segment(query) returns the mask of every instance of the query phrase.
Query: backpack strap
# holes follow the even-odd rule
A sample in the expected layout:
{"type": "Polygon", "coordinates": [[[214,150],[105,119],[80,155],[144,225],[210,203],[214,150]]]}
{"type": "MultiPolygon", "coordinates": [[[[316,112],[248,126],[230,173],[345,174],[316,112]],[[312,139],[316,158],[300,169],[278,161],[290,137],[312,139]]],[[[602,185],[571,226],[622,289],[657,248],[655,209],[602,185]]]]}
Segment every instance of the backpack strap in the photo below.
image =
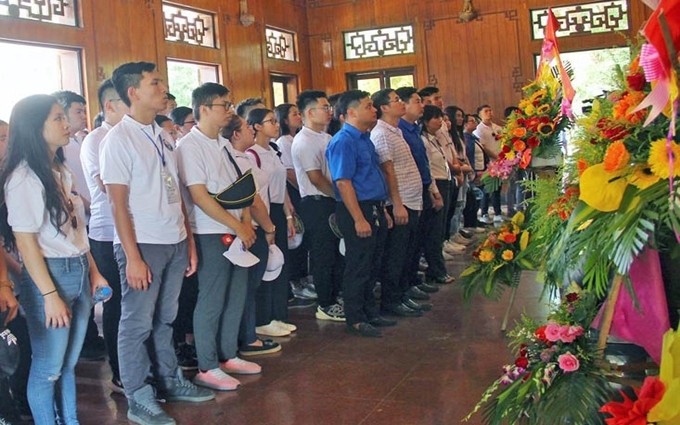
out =
{"type": "Polygon", "coordinates": [[[258,153],[254,150],[255,149],[250,148],[246,150],[246,151],[255,157],[256,163],[258,168],[261,168],[261,160],[258,153]]]}

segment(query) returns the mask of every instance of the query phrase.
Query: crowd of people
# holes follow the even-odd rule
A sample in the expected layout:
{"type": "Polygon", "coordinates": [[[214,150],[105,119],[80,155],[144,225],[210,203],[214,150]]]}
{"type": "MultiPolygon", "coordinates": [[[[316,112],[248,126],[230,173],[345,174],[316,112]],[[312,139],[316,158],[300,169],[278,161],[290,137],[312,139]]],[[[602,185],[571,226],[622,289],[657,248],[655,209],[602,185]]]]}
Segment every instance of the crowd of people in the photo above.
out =
{"type": "Polygon", "coordinates": [[[500,153],[491,106],[482,105],[474,115],[454,106],[445,107],[437,87],[384,89],[371,94],[356,89],[329,96],[322,91],[304,90],[295,101],[268,110],[261,99],[246,99],[236,104],[227,86],[207,82],[191,92],[191,107],[177,106],[153,63],[139,62],[121,64],[97,91],[101,110],[92,131],[87,131],[86,98],[69,91],[30,96],[16,103],[8,124],[0,120],[1,190],[0,230],[7,250],[0,264],[0,307],[22,350],[20,366],[3,391],[24,414],[31,414],[36,424],[77,424],[75,366],[79,358],[107,358],[112,372],[111,388],[127,396],[129,420],[141,424],[175,424],[157,401],[205,402],[214,398],[214,391],[235,391],[241,383],[233,375],[262,373],[255,356],[282,351],[281,343],[267,337],[284,337],[298,330],[287,315],[290,308],[313,308],[316,319],[344,324],[349,333],[364,337],[382,337],[381,328],[398,325],[397,319],[421,316],[431,309],[430,295],[455,279],[447,274],[446,261],[457,258],[484,228],[478,217],[487,222],[489,203],[501,222],[500,193],[483,193],[478,180],[488,162],[500,153]],[[113,294],[103,305],[102,339],[93,318],[93,305],[102,291],[113,294]],[[197,370],[191,381],[182,373],[189,368],[197,370]]]}

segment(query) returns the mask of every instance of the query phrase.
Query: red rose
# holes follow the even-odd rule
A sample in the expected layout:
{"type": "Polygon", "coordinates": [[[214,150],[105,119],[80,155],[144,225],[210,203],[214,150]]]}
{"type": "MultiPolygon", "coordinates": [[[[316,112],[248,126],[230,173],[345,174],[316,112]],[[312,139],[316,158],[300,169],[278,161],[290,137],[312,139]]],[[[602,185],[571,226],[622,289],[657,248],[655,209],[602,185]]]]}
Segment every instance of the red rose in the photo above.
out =
{"type": "Polygon", "coordinates": [[[544,115],[539,118],[539,121],[542,123],[550,123],[552,121],[550,117],[544,115]]]}
{"type": "Polygon", "coordinates": [[[545,343],[549,342],[546,336],[545,332],[547,325],[543,325],[536,329],[534,333],[535,336],[541,341],[545,343]]]}
{"type": "Polygon", "coordinates": [[[502,152],[505,153],[510,152],[511,148],[507,145],[503,145],[501,149],[502,152]]]}
{"type": "Polygon", "coordinates": [[[540,140],[539,138],[535,136],[531,136],[527,141],[526,143],[528,147],[533,149],[534,148],[540,145],[540,140]]]}
{"type": "Polygon", "coordinates": [[[525,357],[518,357],[515,361],[515,366],[519,368],[525,369],[528,367],[529,363],[528,359],[525,357]]]}
{"type": "Polygon", "coordinates": [[[578,293],[570,293],[566,295],[566,298],[567,302],[572,303],[578,300],[579,298],[579,297],[578,293]]]}
{"type": "Polygon", "coordinates": [[[627,83],[629,87],[633,90],[637,91],[641,91],[645,88],[646,80],[642,73],[635,73],[637,74],[630,75],[626,77],[627,83]]]}
{"type": "Polygon", "coordinates": [[[508,233],[503,236],[503,241],[506,243],[511,244],[517,241],[517,236],[513,233],[508,233]]]}
{"type": "Polygon", "coordinates": [[[523,118],[518,118],[516,121],[517,125],[520,127],[524,127],[526,123],[526,120],[523,118]]]}

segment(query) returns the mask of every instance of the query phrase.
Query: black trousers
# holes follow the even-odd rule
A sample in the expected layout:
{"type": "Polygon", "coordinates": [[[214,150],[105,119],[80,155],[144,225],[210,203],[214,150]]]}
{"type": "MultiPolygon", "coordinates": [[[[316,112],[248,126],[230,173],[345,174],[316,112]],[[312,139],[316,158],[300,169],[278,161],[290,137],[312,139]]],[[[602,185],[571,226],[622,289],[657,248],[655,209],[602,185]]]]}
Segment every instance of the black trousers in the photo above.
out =
{"type": "MultiPolygon", "coordinates": [[[[257,326],[261,326],[269,324],[273,320],[288,321],[288,311],[287,306],[289,289],[288,270],[288,266],[284,263],[281,273],[277,278],[270,282],[262,282],[256,293],[256,322],[257,326]]],[[[275,242],[286,258],[288,252],[287,237],[287,222],[283,208],[283,204],[270,203],[270,216],[271,220],[276,227],[275,242]]]]}
{"type": "Polygon", "coordinates": [[[346,261],[343,278],[343,293],[346,322],[348,326],[367,321],[378,316],[379,313],[373,291],[377,277],[381,269],[381,260],[387,233],[387,229],[382,202],[358,202],[364,217],[372,227],[372,235],[361,239],[356,232],[353,219],[343,202],[337,203],[336,213],[338,226],[344,237],[346,249],[345,261],[346,261]]]}
{"type": "Polygon", "coordinates": [[[482,202],[481,211],[483,215],[488,214],[489,204],[492,206],[496,215],[501,215],[501,188],[499,187],[496,191],[489,193],[484,187],[484,196],[482,202]]]}
{"type": "Polygon", "coordinates": [[[453,181],[452,179],[449,194],[449,201],[444,222],[442,242],[450,238],[451,221],[456,211],[456,206],[460,188],[454,179],[453,181]]]}
{"type": "Polygon", "coordinates": [[[109,300],[103,304],[103,314],[102,319],[104,340],[112,373],[113,379],[120,379],[119,370],[117,343],[118,339],[118,329],[121,312],[121,294],[120,275],[118,265],[115,259],[113,248],[113,242],[107,242],[97,241],[90,239],[89,241],[92,256],[101,274],[108,282],[112,290],[113,294],[109,300]]]}
{"type": "Polygon", "coordinates": [[[472,184],[468,188],[466,195],[466,203],[465,207],[463,211],[463,222],[464,227],[473,228],[478,226],[477,216],[477,212],[479,208],[479,203],[475,195],[472,184]]]}
{"type": "MultiPolygon", "coordinates": [[[[447,272],[442,252],[442,243],[443,225],[445,213],[445,207],[437,211],[433,208],[429,208],[428,210],[424,210],[419,225],[419,232],[422,236],[422,248],[428,267],[426,274],[428,278],[438,278],[447,274],[447,272]]],[[[436,180],[436,184],[442,198],[446,200],[449,195],[450,186],[451,182],[447,180],[436,180]]]]}
{"type": "MultiPolygon", "coordinates": [[[[408,215],[408,223],[404,225],[394,225],[393,228],[388,230],[384,252],[382,260],[382,270],[380,279],[381,285],[381,304],[383,307],[400,303],[403,299],[405,293],[411,286],[407,275],[409,271],[410,259],[408,255],[416,250],[411,248],[414,242],[419,220],[419,211],[406,208],[408,215]]],[[[393,206],[388,206],[387,211],[394,220],[393,210],[393,206]]]]}
{"type": "Polygon", "coordinates": [[[304,238],[309,242],[310,273],[313,277],[318,299],[319,306],[324,307],[337,303],[337,297],[341,289],[344,264],[344,259],[338,249],[339,240],[331,230],[328,220],[329,216],[335,212],[337,202],[332,198],[320,196],[305,196],[301,202],[301,214],[305,227],[305,233],[304,238]]]}

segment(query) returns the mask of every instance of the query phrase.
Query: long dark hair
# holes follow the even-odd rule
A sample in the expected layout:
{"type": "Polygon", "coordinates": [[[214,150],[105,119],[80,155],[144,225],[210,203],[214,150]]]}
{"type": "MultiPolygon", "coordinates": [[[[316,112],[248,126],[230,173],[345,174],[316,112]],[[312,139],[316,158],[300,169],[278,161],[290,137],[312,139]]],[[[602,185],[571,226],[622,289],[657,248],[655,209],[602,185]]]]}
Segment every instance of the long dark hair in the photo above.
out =
{"type": "Polygon", "coordinates": [[[456,114],[459,110],[461,112],[463,117],[465,117],[465,112],[460,108],[456,106],[449,106],[444,109],[444,114],[448,116],[450,120],[452,125],[449,131],[454,144],[454,146],[457,152],[462,152],[464,143],[463,136],[463,131],[464,123],[461,127],[457,125],[456,114]]]}
{"type": "Polygon", "coordinates": [[[295,107],[297,106],[293,104],[285,103],[279,105],[275,107],[274,112],[280,126],[280,136],[289,135],[295,136],[290,127],[288,118],[291,108],[295,107]]]}
{"type": "MultiPolygon", "coordinates": [[[[48,95],[32,95],[17,102],[12,111],[10,119],[10,131],[7,150],[0,173],[0,199],[2,203],[0,210],[0,233],[4,238],[5,246],[14,247],[15,240],[11,228],[7,222],[7,209],[5,200],[5,185],[13,171],[24,161],[36,175],[44,187],[45,201],[45,206],[50,217],[50,221],[58,230],[70,218],[66,206],[63,191],[55,179],[49,157],[47,143],[43,136],[44,125],[54,105],[59,103],[55,97],[48,95]]],[[[60,165],[64,163],[63,149],[58,148],[54,161],[60,165]]]]}

